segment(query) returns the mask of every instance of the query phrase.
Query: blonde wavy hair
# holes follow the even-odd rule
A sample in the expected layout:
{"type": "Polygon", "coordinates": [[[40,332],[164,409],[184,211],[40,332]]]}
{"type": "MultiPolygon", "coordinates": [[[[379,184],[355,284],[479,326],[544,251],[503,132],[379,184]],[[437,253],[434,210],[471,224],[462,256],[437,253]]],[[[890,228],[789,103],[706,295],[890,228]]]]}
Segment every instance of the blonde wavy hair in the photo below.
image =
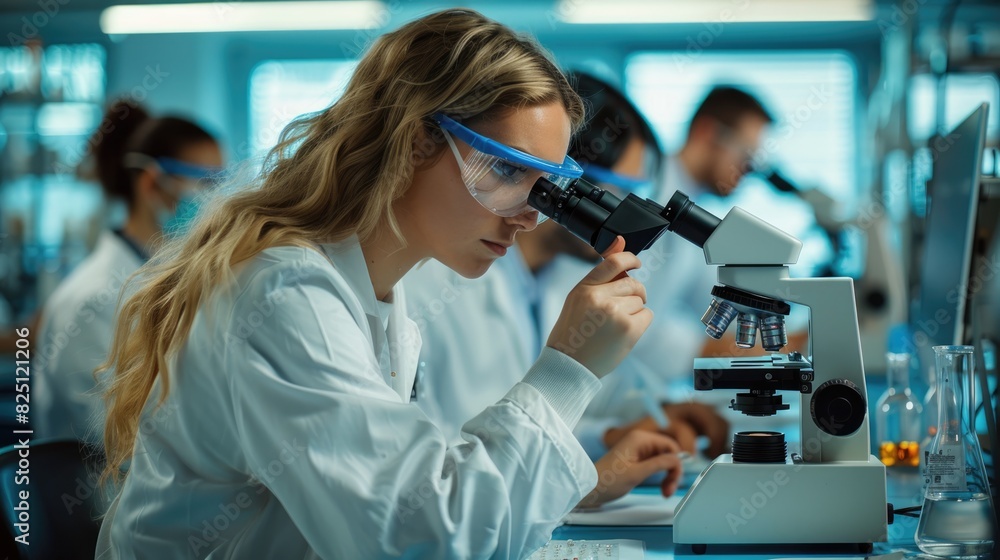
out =
{"type": "Polygon", "coordinates": [[[163,403],[168,393],[167,362],[182,348],[201,300],[214,288],[232,279],[232,266],[274,246],[332,242],[357,234],[362,241],[371,238],[378,228],[387,228],[404,243],[391,207],[411,185],[415,168],[441,152],[439,143],[429,149],[416,150],[420,140],[440,136],[430,117],[438,111],[465,119],[490,118],[508,110],[558,102],[565,107],[575,130],[583,123],[582,102],[545,51],[532,40],[471,10],[448,10],[425,16],[379,38],[359,63],[341,99],[323,111],[299,117],[282,132],[278,143],[265,157],[262,170],[248,185],[223,198],[194,224],[189,234],[164,246],[156,257],[131,278],[122,293],[133,293],[122,304],[108,359],[96,372],[114,372],[105,395],[107,411],[104,440],[107,459],[104,479],[118,480],[131,455],[143,410],[158,378],[161,384],[157,406],[163,403]]]}

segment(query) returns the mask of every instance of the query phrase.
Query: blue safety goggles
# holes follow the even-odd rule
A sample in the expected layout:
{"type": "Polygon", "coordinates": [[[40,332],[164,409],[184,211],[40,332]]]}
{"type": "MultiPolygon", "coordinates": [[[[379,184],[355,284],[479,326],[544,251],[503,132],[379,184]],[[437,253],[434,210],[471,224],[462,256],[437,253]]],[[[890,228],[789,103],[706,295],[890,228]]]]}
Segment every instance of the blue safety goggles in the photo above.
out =
{"type": "Polygon", "coordinates": [[[154,157],[136,152],[127,153],[124,159],[125,166],[132,169],[142,169],[152,166],[158,168],[162,173],[191,181],[210,185],[218,182],[222,179],[224,169],[220,167],[198,165],[167,157],[154,157]]]}
{"type": "Polygon", "coordinates": [[[568,155],[561,164],[546,160],[505,145],[480,134],[470,129],[441,113],[436,113],[433,118],[445,133],[445,138],[452,150],[460,167],[463,180],[470,193],[483,206],[495,214],[505,217],[517,216],[533,210],[527,203],[530,191],[539,177],[547,177],[560,182],[581,177],[584,169],[568,155]],[[454,142],[452,135],[466,144],[473,150],[463,157],[454,142]]]}
{"type": "Polygon", "coordinates": [[[584,171],[583,175],[586,180],[596,184],[608,184],[623,190],[627,193],[633,193],[639,196],[649,196],[652,190],[653,182],[651,179],[634,177],[621,174],[604,167],[587,163],[582,164],[584,171]]]}
{"type": "Polygon", "coordinates": [[[223,172],[223,168],[211,166],[202,166],[170,158],[161,157],[159,158],[154,158],[156,162],[165,173],[182,177],[198,181],[207,181],[213,183],[217,182],[221,179],[223,172]]]}

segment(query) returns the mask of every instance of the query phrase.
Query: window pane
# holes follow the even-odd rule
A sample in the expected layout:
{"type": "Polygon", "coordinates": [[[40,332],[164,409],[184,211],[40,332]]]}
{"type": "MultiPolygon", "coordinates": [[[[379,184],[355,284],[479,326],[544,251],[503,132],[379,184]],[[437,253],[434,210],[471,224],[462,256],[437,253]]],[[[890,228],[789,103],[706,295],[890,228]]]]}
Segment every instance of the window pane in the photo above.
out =
{"type": "MultiPolygon", "coordinates": [[[[1000,112],[994,109],[1000,100],[1000,86],[996,77],[991,74],[950,75],[945,82],[945,130],[951,131],[983,102],[990,103],[991,107],[988,115],[988,136],[995,140],[1000,134],[1000,112]]],[[[935,131],[937,88],[937,81],[933,76],[925,74],[912,77],[910,84],[910,102],[908,116],[908,127],[911,138],[920,143],[925,142],[935,131]]]]}
{"type": "Polygon", "coordinates": [[[285,126],[300,115],[325,109],[337,100],[342,95],[357,64],[355,60],[275,60],[262,62],[252,72],[250,78],[250,123],[249,127],[251,154],[258,155],[274,146],[285,126]]]}
{"type": "Polygon", "coordinates": [[[782,169],[785,175],[805,186],[820,187],[842,202],[852,205],[856,200],[855,102],[856,78],[853,60],[839,52],[802,53],[798,52],[763,53],[704,53],[694,56],[680,52],[637,53],[629,59],[626,69],[627,91],[652,122],[669,152],[677,150],[685,140],[688,122],[698,103],[713,85],[724,84],[740,87],[757,96],[777,120],[764,147],[769,160],[782,169]]]}
{"type": "MultiPolygon", "coordinates": [[[[856,71],[853,59],[839,51],[801,52],[721,52],[694,54],[661,51],[637,53],[628,58],[625,71],[626,91],[650,120],[669,154],[678,150],[685,140],[690,117],[709,90],[716,85],[732,85],[748,91],[761,101],[776,120],[762,146],[766,160],[802,189],[821,188],[848,211],[858,204],[856,132],[856,71]]],[[[747,176],[734,195],[708,208],[721,215],[734,205],[739,205],[802,240],[804,245],[796,272],[810,275],[834,258],[827,237],[815,224],[812,209],[796,197],[779,193],[754,176],[747,176]]],[[[838,266],[844,274],[856,274],[858,254],[838,257],[838,266]]]]}

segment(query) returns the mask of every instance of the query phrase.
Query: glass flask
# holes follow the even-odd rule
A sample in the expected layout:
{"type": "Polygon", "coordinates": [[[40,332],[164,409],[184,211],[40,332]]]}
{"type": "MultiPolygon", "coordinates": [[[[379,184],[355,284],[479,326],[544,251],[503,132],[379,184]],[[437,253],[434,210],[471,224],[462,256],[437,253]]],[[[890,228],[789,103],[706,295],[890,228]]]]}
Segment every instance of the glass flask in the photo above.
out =
{"type": "Polygon", "coordinates": [[[916,543],[923,552],[936,556],[959,557],[991,556],[994,545],[995,520],[986,473],[974,425],[975,404],[974,397],[974,355],[972,346],[934,346],[937,374],[938,418],[936,434],[925,454],[924,478],[926,486],[921,514],[915,536],[916,543]]]}
{"type": "MultiPolygon", "coordinates": [[[[929,385],[923,401],[922,438],[920,442],[920,446],[921,450],[928,450],[937,432],[939,411],[937,379],[936,367],[927,368],[929,385]]],[[[926,454],[921,452],[920,465],[921,473],[927,469],[925,464],[926,454]]]]}
{"type": "Polygon", "coordinates": [[[902,353],[887,353],[887,389],[877,402],[875,423],[880,459],[886,467],[903,468],[917,468],[920,463],[922,412],[922,406],[913,396],[909,387],[910,355],[902,353]]]}

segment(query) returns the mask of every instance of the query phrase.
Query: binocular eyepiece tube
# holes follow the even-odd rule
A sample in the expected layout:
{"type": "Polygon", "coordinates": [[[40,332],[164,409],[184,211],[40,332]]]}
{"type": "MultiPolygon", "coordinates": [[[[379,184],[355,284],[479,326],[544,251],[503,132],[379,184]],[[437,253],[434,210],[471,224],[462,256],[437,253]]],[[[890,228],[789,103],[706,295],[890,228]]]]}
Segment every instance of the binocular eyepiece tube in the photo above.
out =
{"type": "Polygon", "coordinates": [[[710,237],[721,220],[695,204],[681,192],[675,192],[665,208],[650,199],[642,199],[631,193],[623,198],[578,178],[564,186],[555,183],[546,177],[538,179],[529,194],[528,202],[530,206],[564,227],[601,253],[620,235],[626,240],[625,250],[637,253],[647,248],[665,231],[672,231],[699,247],[710,237]]]}

